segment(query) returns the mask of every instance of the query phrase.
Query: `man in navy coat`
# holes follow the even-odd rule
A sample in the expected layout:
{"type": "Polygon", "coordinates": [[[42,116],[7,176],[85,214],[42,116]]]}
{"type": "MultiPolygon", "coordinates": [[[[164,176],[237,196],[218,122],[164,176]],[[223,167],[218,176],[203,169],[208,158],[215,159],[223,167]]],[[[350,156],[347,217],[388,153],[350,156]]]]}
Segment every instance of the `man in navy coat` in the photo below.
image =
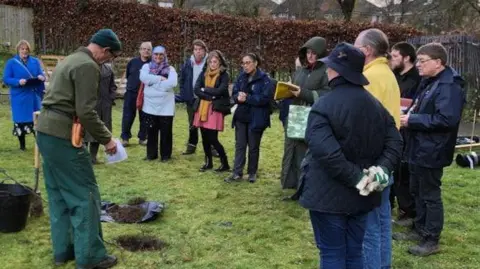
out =
{"type": "Polygon", "coordinates": [[[410,190],[415,199],[416,215],[414,222],[414,230],[407,233],[394,234],[393,238],[399,240],[418,240],[419,244],[408,249],[411,254],[419,256],[426,256],[439,252],[439,241],[444,221],[444,213],[441,195],[441,180],[444,168],[452,163],[458,130],[464,104],[465,104],[464,81],[452,68],[446,65],[447,59],[447,51],[440,43],[430,43],[418,49],[417,54],[417,66],[419,73],[423,78],[420,84],[416,98],[413,104],[401,118],[401,125],[408,130],[409,134],[407,145],[407,150],[410,175],[410,190]]]}

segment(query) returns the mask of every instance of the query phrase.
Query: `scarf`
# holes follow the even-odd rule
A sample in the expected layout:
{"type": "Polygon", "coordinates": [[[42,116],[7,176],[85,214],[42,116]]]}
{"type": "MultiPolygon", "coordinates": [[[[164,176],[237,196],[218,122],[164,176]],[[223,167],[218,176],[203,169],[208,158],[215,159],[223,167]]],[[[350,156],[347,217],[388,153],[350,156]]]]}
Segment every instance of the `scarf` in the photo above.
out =
{"type": "MultiPolygon", "coordinates": [[[[211,71],[209,67],[205,74],[205,87],[211,88],[215,87],[215,84],[220,74],[220,68],[214,71],[211,71]]],[[[208,112],[211,101],[203,100],[203,98],[200,102],[199,107],[200,121],[205,122],[208,120],[208,112]]]]}
{"type": "Polygon", "coordinates": [[[168,59],[165,53],[164,58],[164,60],[159,64],[158,64],[152,60],[149,64],[150,72],[150,74],[159,75],[168,78],[169,70],[170,72],[170,67],[168,63],[168,59]]]}

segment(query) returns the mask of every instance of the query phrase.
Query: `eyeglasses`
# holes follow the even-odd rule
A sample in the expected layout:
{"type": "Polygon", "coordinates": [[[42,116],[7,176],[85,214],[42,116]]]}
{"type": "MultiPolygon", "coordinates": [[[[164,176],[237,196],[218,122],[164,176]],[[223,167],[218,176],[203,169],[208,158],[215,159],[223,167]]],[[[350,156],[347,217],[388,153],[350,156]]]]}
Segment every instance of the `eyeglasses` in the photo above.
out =
{"type": "Polygon", "coordinates": [[[425,64],[427,62],[433,60],[437,60],[435,59],[430,58],[428,59],[418,59],[417,58],[416,63],[424,65],[422,64],[425,64]]]}
{"type": "Polygon", "coordinates": [[[245,61],[247,62],[242,62],[241,65],[244,66],[249,65],[253,62],[251,61],[245,61]]]}

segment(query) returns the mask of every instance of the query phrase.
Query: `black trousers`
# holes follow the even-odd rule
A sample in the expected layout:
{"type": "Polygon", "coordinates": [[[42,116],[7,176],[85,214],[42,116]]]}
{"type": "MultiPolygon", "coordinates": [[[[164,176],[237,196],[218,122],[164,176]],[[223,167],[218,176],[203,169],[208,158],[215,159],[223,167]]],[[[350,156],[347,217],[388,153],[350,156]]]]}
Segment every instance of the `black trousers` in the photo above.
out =
{"type": "Polygon", "coordinates": [[[172,130],[173,126],[173,116],[157,116],[153,115],[145,114],[146,118],[147,130],[147,159],[158,159],[158,147],[160,146],[160,156],[162,160],[171,159],[173,140],[172,130]],[[159,135],[160,137],[160,145],[159,143],[159,135]]]}
{"type": "MultiPolygon", "coordinates": [[[[132,137],[131,130],[133,123],[135,119],[137,110],[136,105],[136,101],[138,93],[130,91],[126,91],[124,97],[124,101],[122,119],[122,129],[121,138],[124,140],[128,140],[132,137]]],[[[138,110],[139,118],[139,130],[137,135],[140,140],[145,140],[147,137],[145,123],[144,114],[142,110],[138,110]]]]}
{"type": "Polygon", "coordinates": [[[95,161],[97,160],[97,156],[100,144],[97,142],[92,142],[88,143],[88,146],[91,157],[92,160],[95,161]]]}
{"type": "Polygon", "coordinates": [[[218,153],[222,162],[226,161],[227,156],[224,148],[222,144],[219,142],[218,137],[218,131],[216,130],[207,129],[203,128],[200,128],[200,130],[202,138],[202,143],[206,159],[207,158],[208,163],[212,163],[212,145],[218,153]]]}
{"type": "Polygon", "coordinates": [[[257,173],[258,167],[260,148],[261,139],[264,131],[258,132],[253,132],[249,130],[249,123],[242,123],[237,121],[235,124],[235,154],[233,174],[243,176],[243,171],[246,161],[246,157],[247,145],[248,147],[248,163],[247,172],[249,175],[253,175],[257,173]]]}
{"type": "Polygon", "coordinates": [[[393,186],[394,194],[396,198],[398,205],[400,216],[402,218],[415,218],[416,213],[415,208],[415,201],[410,191],[410,177],[409,164],[405,162],[401,162],[397,167],[395,173],[394,172],[395,178],[395,182],[393,186]]]}
{"type": "Polygon", "coordinates": [[[194,115],[195,111],[192,105],[187,104],[187,110],[189,125],[189,133],[188,144],[195,146],[198,144],[198,128],[196,128],[193,124],[194,115]]]}
{"type": "Polygon", "coordinates": [[[444,225],[444,212],[441,194],[441,179],[443,175],[443,168],[433,169],[410,164],[410,189],[412,194],[415,198],[416,214],[414,224],[417,231],[427,239],[438,241],[444,225]]]}

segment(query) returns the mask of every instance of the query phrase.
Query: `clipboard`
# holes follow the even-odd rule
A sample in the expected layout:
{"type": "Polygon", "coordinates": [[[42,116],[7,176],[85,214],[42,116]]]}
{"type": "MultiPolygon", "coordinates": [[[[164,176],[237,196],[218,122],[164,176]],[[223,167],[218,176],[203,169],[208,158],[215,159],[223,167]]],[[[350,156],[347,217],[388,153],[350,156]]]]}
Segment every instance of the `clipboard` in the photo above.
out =
{"type": "Polygon", "coordinates": [[[27,78],[25,85],[23,85],[29,87],[34,86],[38,86],[42,84],[44,82],[37,78],[29,78],[28,80],[27,78]]]}
{"type": "Polygon", "coordinates": [[[276,88],[274,98],[275,100],[279,100],[293,97],[294,96],[291,91],[292,90],[300,90],[300,87],[294,84],[287,82],[278,82],[276,86],[276,88]]]}

